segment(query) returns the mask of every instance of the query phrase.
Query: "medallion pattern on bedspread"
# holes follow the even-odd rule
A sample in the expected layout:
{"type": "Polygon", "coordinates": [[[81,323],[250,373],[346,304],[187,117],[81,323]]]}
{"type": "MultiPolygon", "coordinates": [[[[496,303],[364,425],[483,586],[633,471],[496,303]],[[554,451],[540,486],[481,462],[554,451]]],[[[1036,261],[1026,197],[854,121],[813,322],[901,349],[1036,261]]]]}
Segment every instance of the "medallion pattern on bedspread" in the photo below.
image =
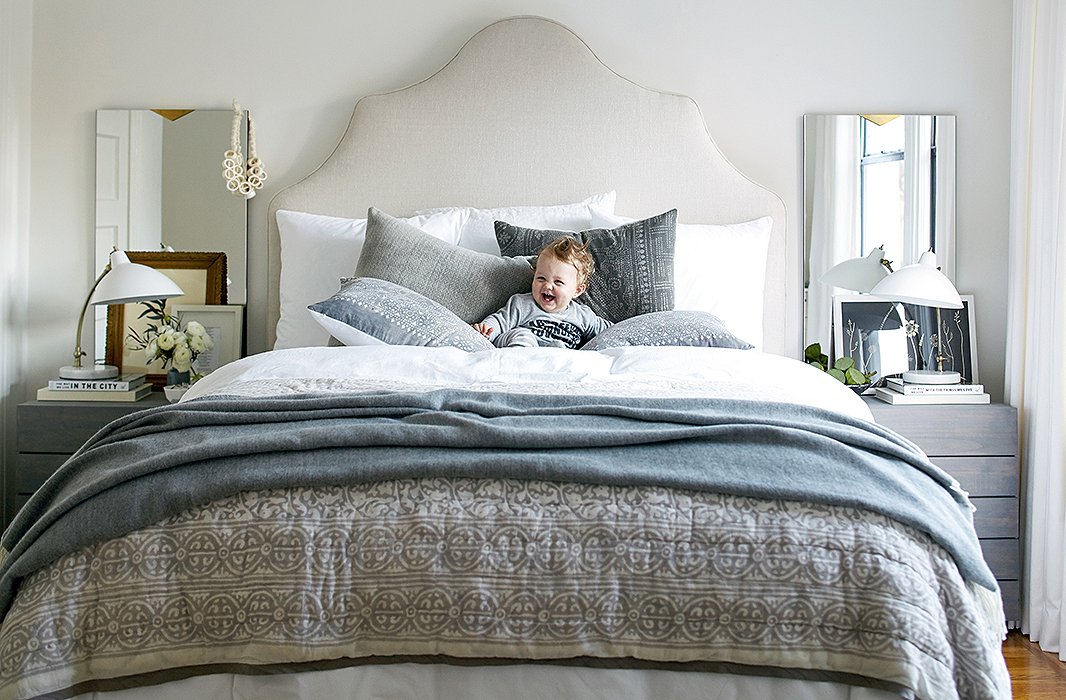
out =
{"type": "Polygon", "coordinates": [[[916,688],[920,697],[998,697],[1004,693],[1003,679],[987,677],[988,655],[998,650],[951,558],[924,535],[882,517],[857,509],[642,487],[620,487],[507,480],[420,479],[389,481],[366,486],[247,492],[194,509],[159,524],[63,557],[25,580],[0,634],[1,694],[33,695],[83,682],[88,658],[101,677],[150,673],[170,668],[225,662],[267,664],[399,654],[547,659],[577,657],[745,664],[856,674],[890,686],[916,688]]]}

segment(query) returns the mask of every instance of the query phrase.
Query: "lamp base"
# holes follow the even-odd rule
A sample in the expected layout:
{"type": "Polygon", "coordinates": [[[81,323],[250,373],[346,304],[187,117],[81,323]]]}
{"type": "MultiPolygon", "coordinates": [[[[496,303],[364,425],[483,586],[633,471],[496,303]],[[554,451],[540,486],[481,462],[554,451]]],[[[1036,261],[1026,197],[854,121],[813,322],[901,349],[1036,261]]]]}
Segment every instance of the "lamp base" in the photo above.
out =
{"type": "Polygon", "coordinates": [[[60,378],[64,379],[81,380],[98,380],[115,378],[119,376],[119,371],[118,367],[110,365],[93,365],[84,366],[65,366],[60,369],[59,374],[60,378]]]}
{"type": "Polygon", "coordinates": [[[902,378],[905,383],[924,384],[957,384],[961,382],[961,376],[958,372],[937,370],[911,370],[903,373],[902,378]]]}

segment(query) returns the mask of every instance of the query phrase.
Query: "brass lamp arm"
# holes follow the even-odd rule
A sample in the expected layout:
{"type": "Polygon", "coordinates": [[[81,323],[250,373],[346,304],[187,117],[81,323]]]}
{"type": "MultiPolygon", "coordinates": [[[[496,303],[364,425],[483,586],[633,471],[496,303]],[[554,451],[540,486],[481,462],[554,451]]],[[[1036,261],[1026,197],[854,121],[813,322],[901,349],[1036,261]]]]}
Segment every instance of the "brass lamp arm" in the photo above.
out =
{"type": "Polygon", "coordinates": [[[83,329],[84,318],[92,296],[101,281],[111,270],[110,261],[96,279],[86,298],[81,310],[77,326],[77,333],[75,341],[75,347],[73,355],[74,360],[73,367],[82,368],[81,358],[86,355],[81,346],[81,340],[83,329]]]}

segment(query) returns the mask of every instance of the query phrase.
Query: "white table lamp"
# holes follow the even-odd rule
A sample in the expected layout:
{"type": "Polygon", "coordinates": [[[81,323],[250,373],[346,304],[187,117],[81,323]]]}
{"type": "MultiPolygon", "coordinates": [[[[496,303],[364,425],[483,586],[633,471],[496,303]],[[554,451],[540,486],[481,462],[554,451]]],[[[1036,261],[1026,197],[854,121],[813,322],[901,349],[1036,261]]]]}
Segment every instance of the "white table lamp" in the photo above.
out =
{"type": "Polygon", "coordinates": [[[903,372],[903,382],[930,384],[951,384],[960,382],[962,376],[957,372],[943,370],[943,356],[940,341],[940,308],[962,309],[963,305],[960,295],[952,283],[937,267],[935,254],[931,250],[922,254],[917,263],[905,266],[884,278],[869,291],[871,295],[893,301],[935,307],[937,316],[936,351],[937,368],[903,372]]]}
{"type": "Polygon", "coordinates": [[[883,258],[884,251],[882,247],[876,247],[866,256],[845,260],[835,265],[820,276],[819,281],[827,286],[838,287],[863,293],[867,293],[890,273],[891,269],[883,258]]]}
{"type": "Polygon", "coordinates": [[[108,264],[97,278],[84,303],[79,316],[75,344],[73,365],[61,367],[59,374],[62,379],[107,379],[117,377],[120,369],[111,365],[82,365],[82,357],[86,356],[81,346],[81,340],[85,315],[89,305],[132,303],[176,297],[184,294],[180,287],[162,272],[148,266],[130,262],[128,257],[123,251],[113,250],[108,264]]]}

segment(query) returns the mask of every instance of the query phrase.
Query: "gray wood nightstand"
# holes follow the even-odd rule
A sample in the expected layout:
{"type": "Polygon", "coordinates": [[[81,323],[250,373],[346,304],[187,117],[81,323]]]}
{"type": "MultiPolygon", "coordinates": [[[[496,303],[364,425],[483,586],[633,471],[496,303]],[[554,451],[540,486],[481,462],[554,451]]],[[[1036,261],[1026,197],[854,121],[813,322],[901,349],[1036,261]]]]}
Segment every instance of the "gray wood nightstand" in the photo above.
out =
{"type": "Polygon", "coordinates": [[[870,397],[864,397],[878,423],[893,430],[914,442],[928,454],[934,463],[954,476],[969,494],[976,509],[974,516],[976,530],[986,559],[1002,588],[1006,620],[1015,626],[1021,619],[1020,576],[1021,550],[1019,512],[1018,427],[1016,408],[1002,404],[978,404],[892,405],[870,397]]]}
{"type": "Polygon", "coordinates": [[[136,402],[83,401],[30,401],[19,404],[16,408],[17,434],[17,452],[13,476],[7,480],[8,490],[6,525],[17,511],[53,472],[91,436],[107,423],[124,415],[168,403],[162,391],[154,391],[146,397],[136,402]]]}

